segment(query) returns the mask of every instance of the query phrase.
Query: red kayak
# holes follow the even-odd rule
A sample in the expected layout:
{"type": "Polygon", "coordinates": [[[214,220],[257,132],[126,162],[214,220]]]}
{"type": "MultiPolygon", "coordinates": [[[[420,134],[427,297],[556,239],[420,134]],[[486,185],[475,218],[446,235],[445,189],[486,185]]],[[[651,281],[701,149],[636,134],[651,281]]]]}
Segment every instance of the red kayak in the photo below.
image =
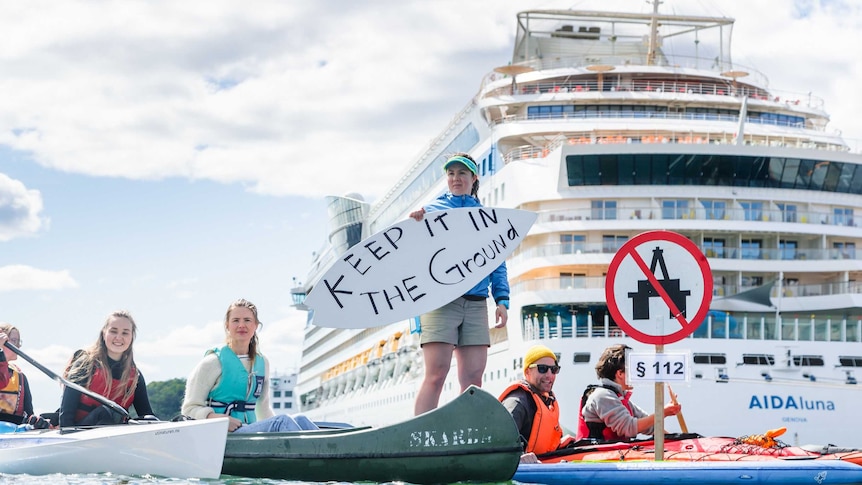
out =
{"type": "MultiPolygon", "coordinates": [[[[755,435],[738,438],[726,437],[704,437],[695,433],[671,434],[665,436],[663,460],[668,461],[748,461],[809,459],[824,460],[840,460],[862,465],[862,449],[841,448],[833,445],[817,446],[791,446],[774,439],[778,430],[774,430],[762,435],[755,435]]],[[[581,440],[568,447],[537,456],[542,463],[550,463],[580,461],[649,461],[655,459],[655,443],[653,439],[605,442],[595,440],[581,440]]]]}

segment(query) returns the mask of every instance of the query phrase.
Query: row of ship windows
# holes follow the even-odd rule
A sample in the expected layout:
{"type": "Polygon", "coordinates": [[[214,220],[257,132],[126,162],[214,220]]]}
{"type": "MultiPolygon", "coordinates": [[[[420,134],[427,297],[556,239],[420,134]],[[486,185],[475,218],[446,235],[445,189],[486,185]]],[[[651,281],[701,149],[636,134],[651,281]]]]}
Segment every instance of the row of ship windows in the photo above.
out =
{"type": "MultiPolygon", "coordinates": [[[[660,219],[690,219],[731,220],[815,223],[854,226],[853,209],[848,207],[832,207],[830,212],[801,210],[798,204],[775,202],[773,207],[771,202],[742,200],[734,201],[707,199],[699,199],[695,201],[687,199],[665,199],[661,201],[660,219]]],[[[592,200],[590,211],[583,210],[585,219],[604,220],[616,220],[621,219],[617,201],[612,200],[592,200]]],[[[646,218],[653,219],[652,207],[651,208],[633,209],[629,218],[635,219],[646,218]]],[[[556,217],[552,212],[548,218],[552,221],[556,219],[563,220],[581,218],[571,210],[556,217]]]]}
{"type": "MultiPolygon", "coordinates": [[[[717,238],[704,236],[701,249],[708,258],[738,259],[779,259],[783,260],[806,259],[811,255],[813,259],[856,259],[855,242],[845,241],[832,241],[832,250],[803,249],[799,247],[799,241],[790,239],[777,239],[778,248],[767,248],[763,239],[755,238],[740,238],[738,246],[728,245],[726,238],[717,238]]],[[[602,234],[602,242],[600,247],[596,244],[586,243],[586,234],[560,234],[560,243],[559,254],[574,254],[599,252],[606,253],[616,253],[628,239],[628,236],[602,234]]],[[[585,278],[587,274],[567,273],[560,273],[561,283],[568,286],[577,287],[577,278],[585,278]]]]}
{"type": "MultiPolygon", "coordinates": [[[[826,365],[823,357],[818,355],[795,355],[790,357],[793,365],[799,367],[822,367],[826,365]]],[[[693,356],[693,363],[700,364],[727,365],[727,358],[725,354],[717,353],[695,353],[693,356]]],[[[743,354],[743,361],[737,365],[754,365],[775,366],[775,356],[770,354],[743,354]]],[[[838,356],[838,367],[862,367],[862,356],[838,356]]],[[[573,364],[589,364],[591,356],[590,352],[575,352],[572,359],[573,364]]],[[[520,369],[523,365],[523,359],[519,359],[514,362],[514,369],[520,369]]]]}
{"type": "Polygon", "coordinates": [[[778,188],[862,194],[862,165],[833,161],[781,157],[717,155],[711,154],[658,154],[641,153],[635,154],[566,155],[567,184],[572,187],[588,185],[698,185],[778,188]]]}
{"type": "MultiPolygon", "coordinates": [[[[542,106],[528,106],[527,119],[600,118],[666,118],[696,120],[725,121],[739,121],[739,110],[697,107],[684,109],[670,113],[667,106],[596,105],[544,105],[542,106]]],[[[750,123],[800,127],[804,125],[805,121],[804,117],[772,113],[748,112],[746,122],[750,123]]]]}

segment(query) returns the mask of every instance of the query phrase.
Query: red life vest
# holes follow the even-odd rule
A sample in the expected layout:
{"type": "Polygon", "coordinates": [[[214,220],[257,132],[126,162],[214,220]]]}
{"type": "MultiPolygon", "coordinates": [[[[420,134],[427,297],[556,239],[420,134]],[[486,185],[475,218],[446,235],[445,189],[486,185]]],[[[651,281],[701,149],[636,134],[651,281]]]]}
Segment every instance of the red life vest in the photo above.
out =
{"type": "Polygon", "coordinates": [[[525,382],[516,382],[507,387],[499,397],[501,402],[512,392],[519,388],[526,390],[536,403],[537,412],[534,416],[525,452],[539,454],[546,453],[558,449],[563,435],[562,429],[559,423],[559,408],[555,400],[549,407],[525,382]]]}
{"type": "Polygon", "coordinates": [[[588,385],[582,397],[578,415],[578,426],[576,439],[579,440],[587,438],[599,439],[607,441],[620,441],[626,438],[619,436],[610,428],[603,423],[593,423],[587,424],[583,415],[583,409],[590,394],[597,388],[604,388],[613,391],[617,396],[621,398],[621,402],[631,415],[635,416],[630,403],[631,392],[620,394],[614,387],[603,385],[588,385]]]}
{"type": "MultiPolygon", "coordinates": [[[[135,366],[133,364],[128,381],[123,386],[120,380],[111,378],[111,392],[109,396],[107,393],[107,380],[110,376],[110,372],[106,373],[102,366],[96,365],[88,389],[108,398],[127,410],[129,409],[134,401],[134,393],[129,397],[124,399],[125,389],[136,384],[138,378],[138,374],[135,366]]],[[[92,411],[103,404],[85,394],[81,394],[80,400],[75,415],[75,422],[77,423],[81,421],[92,411]]]]}

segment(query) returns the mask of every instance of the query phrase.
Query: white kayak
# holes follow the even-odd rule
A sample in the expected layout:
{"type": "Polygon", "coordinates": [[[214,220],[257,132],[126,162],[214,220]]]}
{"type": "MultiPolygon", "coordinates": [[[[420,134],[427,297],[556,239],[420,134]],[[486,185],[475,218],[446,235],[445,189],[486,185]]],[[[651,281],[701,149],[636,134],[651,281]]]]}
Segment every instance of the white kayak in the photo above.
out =
{"type": "Polygon", "coordinates": [[[173,422],[151,421],[132,422],[128,424],[90,428],[69,428],[61,430],[35,430],[0,434],[0,473],[14,474],[44,475],[57,473],[68,474],[110,473],[122,475],[151,475],[176,478],[219,478],[221,471],[227,435],[228,418],[173,422]]]}

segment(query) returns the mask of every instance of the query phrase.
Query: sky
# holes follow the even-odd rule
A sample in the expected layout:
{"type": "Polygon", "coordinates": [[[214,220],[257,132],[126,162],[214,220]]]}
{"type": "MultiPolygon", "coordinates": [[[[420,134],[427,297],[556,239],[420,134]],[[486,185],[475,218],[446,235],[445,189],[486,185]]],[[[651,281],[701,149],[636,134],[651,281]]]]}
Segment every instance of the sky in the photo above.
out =
{"type": "MultiPolygon", "coordinates": [[[[324,196],[358,193],[371,202],[383,195],[422,150],[475,95],[484,74],[510,62],[518,10],[568,8],[647,12],[652,8],[642,0],[434,0],[315,1],[237,0],[32,0],[0,2],[0,263],[0,318],[21,330],[24,352],[59,374],[75,350],[93,344],[108,313],[122,308],[131,312],[138,326],[134,358],[148,382],[187,377],[206,349],[223,343],[223,315],[233,299],[246,298],[257,304],[262,322],[261,347],[277,373],[298,369],[306,314],[291,307],[290,289],[305,278],[311,262],[327,236],[324,196]]],[[[733,61],[765,73],[773,89],[818,95],[852,148],[862,150],[862,60],[862,7],[854,0],[727,0],[720,2],[666,0],[660,11],[734,17],[737,21],[733,31],[733,61]]],[[[59,406],[61,387],[35,368],[21,362],[31,384],[36,412],[52,411],[59,406]]]]}

